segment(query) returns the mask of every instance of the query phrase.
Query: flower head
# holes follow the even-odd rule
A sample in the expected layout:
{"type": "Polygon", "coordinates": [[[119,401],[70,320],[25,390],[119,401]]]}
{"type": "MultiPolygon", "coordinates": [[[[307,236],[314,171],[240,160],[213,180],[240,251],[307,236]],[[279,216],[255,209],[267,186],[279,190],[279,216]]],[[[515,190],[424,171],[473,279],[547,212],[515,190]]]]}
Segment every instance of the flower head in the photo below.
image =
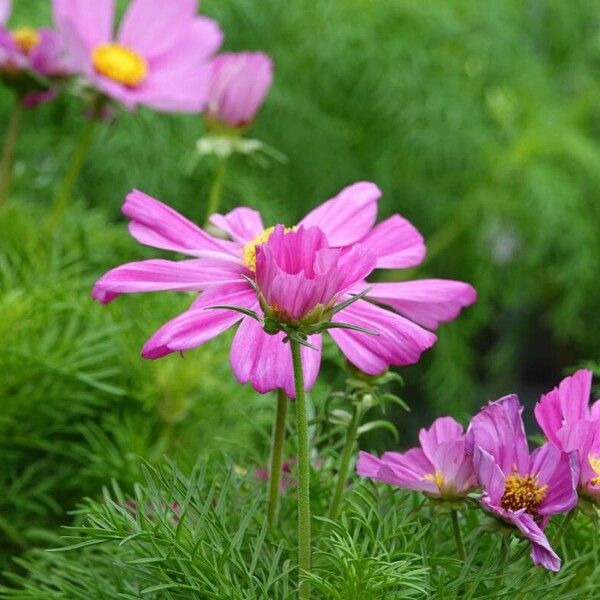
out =
{"type": "Polygon", "coordinates": [[[261,52],[242,52],[238,53],[224,53],[215,58],[211,64],[208,100],[205,113],[209,123],[215,123],[222,127],[236,129],[241,129],[246,127],[252,122],[272,84],[273,78],[273,62],[269,56],[261,52]]]}
{"type": "MultiPolygon", "coordinates": [[[[373,183],[362,182],[345,188],[340,194],[314,210],[299,223],[295,232],[286,231],[284,227],[266,228],[259,213],[248,208],[238,208],[226,215],[213,215],[211,222],[228,236],[227,240],[213,237],[164,204],[140,192],[131,192],[122,210],[131,219],[130,234],[141,243],[195,257],[184,261],[150,260],[125,264],[104,275],[95,285],[92,296],[105,304],[123,293],[165,290],[202,292],[191,308],[162,327],[144,346],[143,356],[150,359],[198,347],[239,322],[231,349],[231,363],[235,375],[241,383],[250,382],[257,391],[265,392],[281,388],[290,396],[294,395],[293,375],[289,348],[283,342],[284,332],[269,336],[255,319],[230,310],[212,308],[216,306],[236,306],[262,315],[261,300],[268,299],[266,307],[285,309],[290,318],[303,318],[318,305],[329,307],[332,302],[343,303],[371,286],[363,279],[375,268],[393,268],[416,265],[424,255],[423,239],[413,226],[397,214],[374,228],[379,190],[373,183]],[[299,298],[292,298],[295,288],[299,298]]],[[[435,343],[437,337],[418,323],[434,328],[440,320],[454,319],[461,308],[475,301],[475,291],[467,283],[424,279],[421,290],[417,281],[404,284],[375,284],[369,295],[340,310],[331,318],[334,323],[348,323],[377,332],[377,336],[345,329],[330,329],[329,334],[349,360],[364,373],[378,376],[391,365],[408,365],[418,361],[422,353],[435,343]],[[381,296],[395,303],[392,311],[377,304],[381,296]]],[[[302,347],[302,355],[307,390],[313,385],[320,367],[321,353],[321,334],[309,335],[307,342],[314,348],[302,347]]]]}
{"type": "Polygon", "coordinates": [[[160,111],[173,112],[197,112],[203,108],[207,98],[209,61],[222,42],[222,33],[214,21],[196,15],[197,0],[132,0],[124,17],[117,35],[113,36],[115,0],[53,0],[54,12],[64,45],[68,49],[70,66],[98,91],[130,108],[143,104],[160,111]]]}
{"type": "Polygon", "coordinates": [[[475,470],[483,490],[482,506],[496,516],[517,528],[521,534],[531,541],[533,562],[556,572],[560,567],[560,560],[552,548],[543,531],[552,514],[569,512],[577,502],[576,484],[578,477],[578,467],[576,457],[565,453],[548,443],[530,453],[527,442],[521,415],[522,409],[516,396],[510,395],[486,406],[472,420],[468,430],[469,443],[472,448],[475,470]]]}
{"type": "Polygon", "coordinates": [[[466,451],[466,440],[463,427],[451,417],[443,417],[434,421],[429,430],[421,429],[419,436],[421,447],[413,448],[404,453],[386,452],[380,459],[365,452],[360,453],[356,471],[360,476],[367,477],[404,488],[423,492],[430,496],[449,499],[465,496],[477,486],[471,457],[466,451]]]}
{"type": "Polygon", "coordinates": [[[577,371],[574,375],[564,378],[558,386],[542,397],[535,407],[535,415],[538,423],[549,441],[564,452],[577,452],[580,465],[579,493],[596,500],[600,500],[600,401],[589,405],[592,381],[592,372],[584,369],[577,371]]]}

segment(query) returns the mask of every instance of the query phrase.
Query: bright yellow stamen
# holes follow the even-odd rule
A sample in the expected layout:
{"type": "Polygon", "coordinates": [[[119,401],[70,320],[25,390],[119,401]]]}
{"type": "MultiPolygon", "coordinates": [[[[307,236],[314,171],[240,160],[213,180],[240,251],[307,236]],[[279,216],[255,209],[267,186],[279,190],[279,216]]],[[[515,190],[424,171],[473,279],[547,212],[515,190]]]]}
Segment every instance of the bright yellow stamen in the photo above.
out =
{"type": "MultiPolygon", "coordinates": [[[[243,249],[243,263],[254,273],[256,269],[256,248],[261,245],[267,242],[274,231],[275,227],[273,226],[267,228],[260,234],[250,242],[246,243],[243,249]]],[[[294,230],[293,226],[292,228],[285,228],[285,233],[290,232],[294,230]]]]}
{"type": "Polygon", "coordinates": [[[41,39],[40,34],[35,29],[28,27],[16,28],[11,33],[12,39],[23,54],[29,55],[40,43],[41,39]]]}
{"type": "Polygon", "coordinates": [[[98,45],[92,52],[92,63],[97,72],[112,80],[129,87],[134,87],[140,84],[146,79],[148,72],[148,67],[145,59],[135,52],[124,46],[113,43],[98,45]]]}
{"type": "Polygon", "coordinates": [[[537,508],[545,498],[548,490],[548,485],[540,485],[537,475],[528,475],[524,476],[517,473],[513,473],[505,479],[505,491],[501,501],[501,506],[507,510],[517,511],[523,509],[530,513],[535,513],[537,508]]]}
{"type": "Polygon", "coordinates": [[[591,485],[596,486],[600,486],[600,456],[589,454],[588,458],[590,465],[596,474],[597,476],[590,480],[591,485]]]}
{"type": "Polygon", "coordinates": [[[439,490],[441,491],[445,484],[445,479],[443,474],[441,471],[437,471],[434,473],[429,473],[424,476],[423,479],[430,481],[436,484],[439,490]]]}

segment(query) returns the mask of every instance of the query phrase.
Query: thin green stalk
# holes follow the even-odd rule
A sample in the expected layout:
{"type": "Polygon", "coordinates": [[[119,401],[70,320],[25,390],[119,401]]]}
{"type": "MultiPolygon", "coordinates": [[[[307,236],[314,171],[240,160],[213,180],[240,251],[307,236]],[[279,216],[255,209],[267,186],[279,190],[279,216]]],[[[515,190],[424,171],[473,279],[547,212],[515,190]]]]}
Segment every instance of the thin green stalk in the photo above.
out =
{"type": "MultiPolygon", "coordinates": [[[[311,564],[311,525],[310,502],[310,473],[309,450],[309,437],[307,411],[301,355],[299,342],[290,338],[296,397],[295,401],[298,443],[298,473],[299,477],[298,494],[298,530],[299,564],[300,577],[310,572],[311,564]]],[[[307,582],[301,582],[299,586],[299,600],[306,600],[310,598],[310,589],[307,582]]]]}
{"type": "Polygon", "coordinates": [[[328,517],[333,520],[337,519],[339,513],[351,462],[353,457],[358,434],[358,430],[362,417],[362,411],[359,406],[355,404],[354,407],[351,421],[348,428],[346,440],[342,453],[335,490],[329,510],[328,517]]]}
{"type": "Polygon", "coordinates": [[[564,517],[559,528],[551,542],[552,547],[557,546],[564,534],[568,528],[576,513],[576,509],[573,509],[564,517]]]}
{"type": "Polygon", "coordinates": [[[2,152],[2,156],[0,160],[0,207],[4,204],[9,190],[16,145],[22,121],[23,109],[21,97],[17,95],[10,115],[2,152]]]}
{"type": "Polygon", "coordinates": [[[274,424],[269,477],[268,504],[268,522],[270,529],[275,526],[277,519],[279,507],[283,458],[288,400],[285,390],[279,389],[277,393],[277,404],[275,426],[274,424]]]}
{"type": "Polygon", "coordinates": [[[227,159],[224,157],[218,157],[217,163],[208,201],[205,219],[205,225],[208,225],[210,216],[218,212],[220,204],[227,163],[227,159]]]}
{"type": "Polygon", "coordinates": [[[457,552],[460,559],[464,564],[466,557],[465,550],[461,532],[460,527],[458,520],[458,514],[456,510],[451,510],[450,515],[457,548],[457,552]]]}
{"type": "Polygon", "coordinates": [[[94,106],[92,114],[88,122],[85,126],[75,151],[73,155],[61,187],[60,193],[56,198],[52,207],[48,221],[48,225],[50,229],[54,228],[61,220],[66,210],[71,202],[73,191],[78,179],[86,157],[93,142],[95,133],[100,117],[103,106],[102,100],[98,100],[94,106]]]}

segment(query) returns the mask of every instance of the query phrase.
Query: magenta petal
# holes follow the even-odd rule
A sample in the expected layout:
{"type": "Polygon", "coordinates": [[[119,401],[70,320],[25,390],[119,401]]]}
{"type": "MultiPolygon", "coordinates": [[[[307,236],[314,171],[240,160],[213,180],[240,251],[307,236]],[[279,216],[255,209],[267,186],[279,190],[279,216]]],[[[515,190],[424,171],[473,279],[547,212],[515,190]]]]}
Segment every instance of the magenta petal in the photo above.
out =
{"type": "Polygon", "coordinates": [[[454,320],[463,308],[474,303],[477,297],[475,289],[469,284],[458,281],[434,279],[418,280],[393,283],[377,283],[369,294],[370,297],[379,302],[388,305],[410,319],[427,328],[434,329],[442,322],[454,320]]]}
{"type": "Polygon", "coordinates": [[[559,513],[569,512],[577,504],[577,488],[579,480],[579,462],[576,453],[569,454],[561,452],[548,443],[532,453],[532,467],[531,472],[538,475],[540,484],[548,485],[548,493],[538,508],[539,515],[549,516],[559,513]]]}
{"type": "Polygon", "coordinates": [[[254,309],[257,302],[255,292],[247,285],[236,285],[213,289],[203,294],[193,307],[164,325],[146,342],[142,351],[142,357],[149,359],[156,359],[173,352],[193,349],[202,345],[211,339],[222,333],[244,317],[239,313],[228,309],[211,309],[212,306],[229,305],[254,309]]]}
{"type": "Polygon", "coordinates": [[[383,268],[388,269],[413,267],[419,265],[425,257],[426,249],[423,237],[420,233],[410,222],[399,215],[394,215],[375,226],[361,241],[377,255],[377,268],[383,268]]]}
{"type": "Polygon", "coordinates": [[[360,182],[345,188],[335,197],[325,202],[305,216],[299,224],[306,227],[317,226],[324,232],[331,246],[345,246],[357,242],[369,232],[375,222],[377,211],[377,203],[381,195],[381,191],[375,184],[368,182],[360,182]]]}
{"type": "Polygon", "coordinates": [[[0,25],[5,25],[7,22],[11,13],[12,7],[12,0],[0,0],[0,25]]]}
{"type": "Polygon", "coordinates": [[[109,42],[113,39],[113,26],[115,11],[115,0],[53,0],[54,21],[59,29],[70,23],[85,44],[88,50],[98,45],[109,42]]]}
{"type": "MultiPolygon", "coordinates": [[[[244,384],[250,382],[253,388],[260,393],[264,393],[283,388],[290,398],[295,398],[295,390],[292,366],[290,344],[283,342],[284,334],[270,335],[263,330],[258,322],[252,319],[247,318],[242,321],[236,334],[231,348],[230,359],[234,374],[240,383],[244,384]]],[[[302,347],[301,352],[304,374],[305,388],[307,392],[314,385],[320,368],[321,352],[321,335],[312,335],[307,341],[317,349],[302,347]]]]}
{"type": "Polygon", "coordinates": [[[334,316],[333,321],[351,324],[379,332],[377,336],[363,333],[339,329],[330,329],[330,334],[347,358],[360,370],[371,375],[379,375],[392,365],[401,366],[417,363],[424,351],[432,347],[436,341],[436,336],[404,318],[396,314],[371,304],[363,300],[359,300],[334,316]]]}
{"type": "Polygon", "coordinates": [[[559,571],[561,563],[560,559],[551,546],[546,536],[529,514],[525,513],[518,515],[508,513],[508,520],[517,527],[524,536],[529,539],[532,545],[532,549],[531,556],[534,563],[552,571],[559,571]]]}
{"type": "Polygon", "coordinates": [[[105,305],[120,295],[126,293],[132,293],[158,291],[201,291],[212,285],[238,283],[243,281],[240,272],[242,267],[236,268],[236,264],[206,259],[195,259],[183,261],[174,261],[155,259],[143,261],[128,263],[111,270],[99,279],[95,285],[91,296],[105,305]]]}
{"type": "Polygon", "coordinates": [[[438,496],[439,492],[436,484],[423,477],[427,474],[432,473],[432,466],[424,458],[420,449],[414,448],[403,454],[395,453],[385,453],[380,460],[364,452],[360,452],[357,470],[359,475],[367,476],[379,481],[407,489],[425,492],[438,496]],[[369,475],[362,475],[368,472],[373,473],[369,475]]]}
{"type": "Polygon", "coordinates": [[[135,190],[128,195],[121,211],[132,221],[129,227],[131,235],[140,243],[154,247],[179,252],[193,256],[205,256],[229,260],[236,259],[239,263],[241,259],[240,245],[212,237],[193,223],[165,204],[139,191],[135,190]]]}
{"type": "Polygon", "coordinates": [[[462,425],[451,417],[442,417],[435,420],[429,429],[422,428],[419,433],[419,441],[424,452],[430,459],[435,453],[438,446],[445,442],[452,442],[464,439],[464,431],[462,425]]]}
{"type": "Polygon", "coordinates": [[[482,487],[486,496],[492,505],[500,505],[501,500],[505,489],[505,476],[501,469],[491,455],[480,447],[476,446],[473,451],[473,461],[474,467],[478,480],[482,487]]]}
{"type": "Polygon", "coordinates": [[[238,207],[225,215],[217,214],[213,214],[210,218],[211,223],[229,235],[235,241],[242,244],[252,241],[260,235],[265,230],[261,215],[258,211],[244,207],[238,207]]]}

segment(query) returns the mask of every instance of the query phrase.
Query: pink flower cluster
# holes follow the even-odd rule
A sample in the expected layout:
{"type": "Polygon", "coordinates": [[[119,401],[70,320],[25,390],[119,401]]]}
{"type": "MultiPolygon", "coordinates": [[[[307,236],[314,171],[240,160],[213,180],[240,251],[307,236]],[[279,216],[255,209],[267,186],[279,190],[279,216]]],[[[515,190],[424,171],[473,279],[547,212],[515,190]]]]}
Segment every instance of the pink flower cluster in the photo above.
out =
{"type": "Polygon", "coordinates": [[[592,372],[581,370],[562,381],[559,387],[544,395],[535,407],[535,416],[549,441],[530,453],[522,419],[522,407],[514,394],[487,405],[474,417],[465,433],[461,425],[449,417],[437,419],[429,430],[422,429],[419,436],[421,446],[403,453],[389,452],[378,458],[365,452],[360,452],[357,469],[359,475],[443,499],[463,498],[480,489],[480,505],[495,517],[511,525],[531,542],[533,562],[556,572],[560,567],[560,559],[552,548],[544,532],[552,515],[569,512],[577,505],[578,496],[592,500],[600,500],[600,402],[587,407],[591,391],[592,372]]]}
{"type": "Polygon", "coordinates": [[[238,208],[225,215],[213,214],[211,222],[227,239],[212,236],[164,204],[136,190],[128,196],[122,210],[131,221],[129,231],[139,243],[192,256],[186,261],[149,260],[122,265],[102,276],[93,289],[93,298],[105,304],[122,294],[163,290],[201,292],[189,309],[159,329],[144,346],[142,355],[151,359],[196,348],[239,323],[231,349],[231,367],[240,384],[249,382],[261,393],[283,388],[290,397],[295,396],[291,356],[284,331],[266,331],[261,321],[226,307],[234,307],[261,317],[268,316],[284,326],[313,331],[301,351],[307,390],[312,387],[320,370],[322,334],[315,326],[324,321],[331,321],[329,335],[349,361],[366,374],[379,375],[392,365],[413,365],[438,339],[431,331],[442,321],[454,320],[462,308],[475,302],[476,292],[470,285],[457,281],[431,279],[393,283],[367,283],[367,278],[377,269],[398,269],[417,266],[426,255],[422,236],[406,219],[396,214],[376,225],[377,205],[381,192],[375,184],[364,181],[348,187],[307,215],[294,227],[265,227],[260,214],[249,208],[238,208]],[[367,291],[367,295],[336,311],[336,307],[367,291]]]}

